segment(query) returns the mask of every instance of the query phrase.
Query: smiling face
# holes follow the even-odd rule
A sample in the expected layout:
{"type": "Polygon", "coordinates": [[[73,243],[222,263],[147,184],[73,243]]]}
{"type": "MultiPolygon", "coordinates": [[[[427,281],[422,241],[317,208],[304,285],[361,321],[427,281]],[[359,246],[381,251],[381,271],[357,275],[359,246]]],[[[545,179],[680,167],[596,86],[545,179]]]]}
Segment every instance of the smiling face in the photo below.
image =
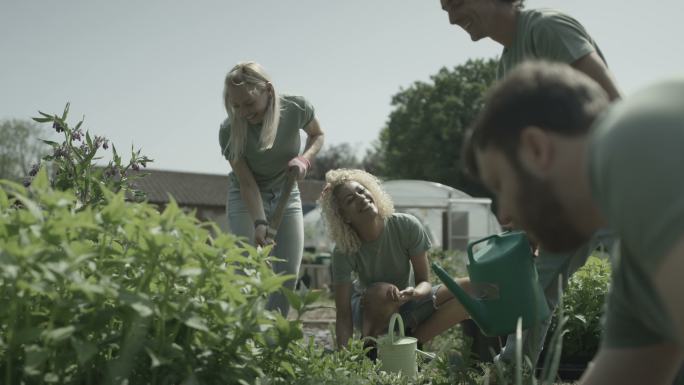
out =
{"type": "Polygon", "coordinates": [[[492,20],[495,7],[495,0],[441,0],[442,9],[448,13],[449,21],[451,24],[459,26],[470,35],[472,41],[476,41],[489,36],[489,31],[492,24],[492,20]]]}
{"type": "Polygon", "coordinates": [[[551,182],[537,178],[524,169],[522,165],[514,166],[512,161],[501,151],[489,145],[487,148],[475,151],[480,172],[480,178],[487,188],[495,194],[498,206],[497,215],[502,224],[509,224],[516,229],[524,230],[531,239],[539,244],[546,250],[552,252],[565,252],[574,250],[589,239],[572,223],[570,216],[555,191],[551,182]]]}
{"type": "Polygon", "coordinates": [[[379,215],[379,211],[372,195],[363,185],[355,181],[349,181],[335,188],[334,195],[342,219],[356,229],[358,224],[370,220],[379,215]]]}
{"type": "Polygon", "coordinates": [[[268,107],[271,93],[269,87],[262,90],[244,85],[234,85],[232,84],[228,86],[228,95],[230,105],[236,115],[244,119],[250,124],[257,124],[262,122],[265,114],[268,107]]]}

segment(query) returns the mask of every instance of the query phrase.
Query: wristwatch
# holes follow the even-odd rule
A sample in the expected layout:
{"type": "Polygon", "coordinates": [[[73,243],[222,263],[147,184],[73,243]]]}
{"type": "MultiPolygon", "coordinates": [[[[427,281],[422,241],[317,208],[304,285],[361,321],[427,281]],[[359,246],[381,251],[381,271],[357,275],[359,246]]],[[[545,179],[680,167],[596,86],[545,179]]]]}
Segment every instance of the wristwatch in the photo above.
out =
{"type": "Polygon", "coordinates": [[[254,226],[255,230],[259,225],[265,225],[267,227],[269,226],[269,222],[264,219],[258,219],[254,221],[254,226]]]}

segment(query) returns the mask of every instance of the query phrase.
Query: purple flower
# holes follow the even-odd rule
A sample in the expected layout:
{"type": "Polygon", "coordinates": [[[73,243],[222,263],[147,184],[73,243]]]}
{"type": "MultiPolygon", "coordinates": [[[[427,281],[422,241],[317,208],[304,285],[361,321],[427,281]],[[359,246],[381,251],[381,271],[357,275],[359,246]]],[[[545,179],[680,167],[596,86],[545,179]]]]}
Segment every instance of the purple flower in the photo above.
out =
{"type": "Polygon", "coordinates": [[[23,181],[23,183],[24,187],[28,187],[30,186],[32,182],[30,178],[25,178],[23,181]]]}
{"type": "Polygon", "coordinates": [[[134,161],[131,165],[131,168],[136,171],[139,171],[140,170],[140,166],[136,163],[134,161]]]}
{"type": "Polygon", "coordinates": [[[53,153],[53,157],[58,158],[68,155],[66,149],[62,146],[59,147],[55,147],[53,153]]]}
{"type": "Polygon", "coordinates": [[[94,143],[95,148],[98,149],[101,145],[105,150],[108,149],[108,141],[106,138],[99,136],[95,136],[94,143]]]}
{"type": "Polygon", "coordinates": [[[53,128],[59,133],[64,131],[64,128],[56,121],[54,121],[53,124],[53,128]]]}
{"type": "Polygon", "coordinates": [[[29,176],[33,177],[34,176],[36,175],[40,168],[40,163],[33,164],[29,172],[29,176]]]}
{"type": "Polygon", "coordinates": [[[75,140],[80,141],[82,140],[82,137],[83,133],[80,128],[75,130],[74,130],[72,134],[72,138],[75,140]]]}

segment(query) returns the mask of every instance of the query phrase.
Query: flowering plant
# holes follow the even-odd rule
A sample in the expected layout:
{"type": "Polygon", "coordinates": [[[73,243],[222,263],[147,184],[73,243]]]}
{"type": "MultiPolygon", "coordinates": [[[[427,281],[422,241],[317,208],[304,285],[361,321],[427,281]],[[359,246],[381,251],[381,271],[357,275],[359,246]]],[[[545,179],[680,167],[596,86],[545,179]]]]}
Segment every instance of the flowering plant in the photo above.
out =
{"type": "Polygon", "coordinates": [[[43,157],[42,161],[32,167],[28,177],[23,183],[27,187],[43,165],[50,164],[52,171],[51,184],[53,188],[64,190],[73,189],[81,205],[96,205],[104,201],[103,187],[114,192],[124,191],[129,198],[140,201],[145,197],[143,192],[135,189],[133,181],[146,175],[141,173],[130,173],[130,170],[138,171],[152,160],[131,148],[131,156],[129,162],[124,164],[121,157],[117,152],[115,146],[111,145],[113,155],[106,167],[96,166],[93,162],[103,157],[97,156],[99,150],[108,150],[110,146],[109,140],[101,136],[91,136],[89,132],[82,130],[83,119],[72,128],[67,122],[70,104],[67,103],[61,116],[57,115],[52,115],[39,111],[40,116],[32,119],[40,123],[51,123],[56,132],[64,134],[64,141],[60,143],[46,140],[43,141],[52,147],[53,153],[43,157]]]}

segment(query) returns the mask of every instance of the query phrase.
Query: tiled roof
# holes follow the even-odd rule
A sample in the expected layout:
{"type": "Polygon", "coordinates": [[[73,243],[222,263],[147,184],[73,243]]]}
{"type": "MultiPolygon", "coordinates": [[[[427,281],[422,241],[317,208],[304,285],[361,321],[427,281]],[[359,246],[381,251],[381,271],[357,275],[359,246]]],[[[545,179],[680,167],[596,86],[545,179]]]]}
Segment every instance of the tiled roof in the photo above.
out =
{"type": "MultiPolygon", "coordinates": [[[[147,193],[149,203],[168,203],[168,195],[173,196],[180,206],[225,206],[229,182],[227,174],[209,174],[175,171],[147,169],[140,171],[150,174],[145,177],[135,181],[136,188],[147,193]]],[[[313,180],[300,181],[299,186],[303,203],[313,204],[322,190],[324,182],[313,180]]]]}

